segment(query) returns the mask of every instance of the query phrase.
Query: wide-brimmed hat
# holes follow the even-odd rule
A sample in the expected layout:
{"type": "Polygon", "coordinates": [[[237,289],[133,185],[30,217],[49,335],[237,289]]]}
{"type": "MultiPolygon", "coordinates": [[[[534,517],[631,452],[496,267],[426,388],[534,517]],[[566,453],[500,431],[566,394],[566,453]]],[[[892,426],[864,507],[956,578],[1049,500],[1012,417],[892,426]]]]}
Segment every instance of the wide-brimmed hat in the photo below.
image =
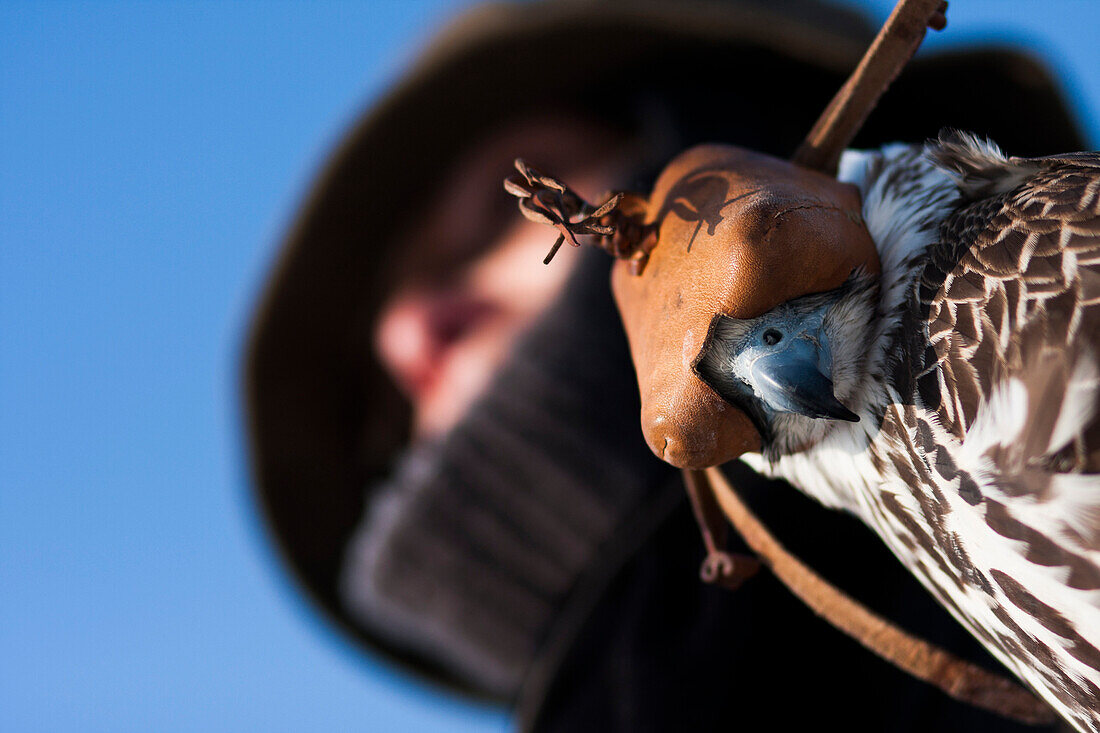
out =
{"type": "MultiPolygon", "coordinates": [[[[696,118],[713,108],[718,136],[724,96],[736,96],[740,115],[763,114],[792,149],[870,43],[873,31],[857,13],[811,1],[549,1],[491,4],[472,9],[448,25],[401,80],[355,124],[324,167],[289,232],[254,319],[247,348],[245,373],[248,426],[256,490],[267,524],[285,562],[314,601],[359,642],[395,656],[419,672],[469,692],[477,692],[429,661],[400,654],[349,618],[338,603],[337,582],[345,545],[363,513],[366,487],[382,475],[407,437],[408,409],[374,357],[370,344],[371,324],[385,293],[387,246],[459,154],[505,120],[571,101],[594,116],[622,121],[624,101],[640,90],[673,100],[672,107],[697,105],[696,118]]],[[[865,145],[896,139],[920,140],[949,125],[989,135],[1014,154],[1028,155],[1080,148],[1082,142],[1057,86],[1042,64],[1016,51],[987,49],[919,57],[895,84],[856,142],[865,145]]]]}

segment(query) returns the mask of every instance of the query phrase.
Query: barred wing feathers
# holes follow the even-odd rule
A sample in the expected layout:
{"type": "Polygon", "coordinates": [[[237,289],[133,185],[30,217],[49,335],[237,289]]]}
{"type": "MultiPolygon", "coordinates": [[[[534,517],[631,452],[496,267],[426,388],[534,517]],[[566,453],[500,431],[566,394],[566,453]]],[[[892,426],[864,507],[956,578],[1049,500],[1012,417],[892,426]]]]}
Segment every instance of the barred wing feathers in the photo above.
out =
{"type": "Polygon", "coordinates": [[[915,291],[892,380],[901,400],[888,408],[872,454],[878,466],[899,479],[882,489],[876,511],[881,521],[897,527],[896,542],[933,591],[996,654],[1082,730],[1100,730],[1100,338],[1100,154],[1084,153],[1038,159],[1005,159],[995,147],[958,134],[932,146],[933,161],[952,173],[967,200],[942,225],[939,244],[933,245],[915,291]]]}

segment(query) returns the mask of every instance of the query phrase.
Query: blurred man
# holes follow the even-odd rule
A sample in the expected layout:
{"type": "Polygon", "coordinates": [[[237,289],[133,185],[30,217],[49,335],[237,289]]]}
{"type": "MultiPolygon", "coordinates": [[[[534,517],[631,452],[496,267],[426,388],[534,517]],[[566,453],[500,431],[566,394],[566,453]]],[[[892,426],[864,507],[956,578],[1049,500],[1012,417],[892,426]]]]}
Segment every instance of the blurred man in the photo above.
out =
{"type": "MultiPolygon", "coordinates": [[[[816,618],[765,573],[735,593],[700,585],[697,575],[702,549],[675,472],[652,458],[640,434],[635,380],[607,285],[608,263],[600,253],[562,252],[548,268],[539,264],[554,237],[520,218],[500,186],[517,154],[569,181],[592,200],[611,187],[645,190],[662,163],[688,144],[717,139],[787,156],[867,46],[872,34],[858,17],[814,2],[726,2],[654,3],[547,2],[490,6],[468,13],[437,39],[410,73],[361,123],[333,159],[297,222],[256,322],[248,357],[249,405],[257,479],[268,520],[290,566],[321,607],[358,641],[453,689],[514,705],[523,730],[707,730],[764,720],[781,730],[835,720],[854,730],[1010,730],[1011,724],[953,702],[880,661],[816,618]]],[[[988,52],[931,59],[908,70],[864,131],[860,144],[928,137],[947,124],[990,134],[1019,155],[1079,148],[1080,140],[1042,67],[1015,54],[988,52]]],[[[957,652],[982,658],[976,647],[857,522],[814,506],[791,491],[734,469],[754,506],[783,541],[875,609],[957,652]]]]}

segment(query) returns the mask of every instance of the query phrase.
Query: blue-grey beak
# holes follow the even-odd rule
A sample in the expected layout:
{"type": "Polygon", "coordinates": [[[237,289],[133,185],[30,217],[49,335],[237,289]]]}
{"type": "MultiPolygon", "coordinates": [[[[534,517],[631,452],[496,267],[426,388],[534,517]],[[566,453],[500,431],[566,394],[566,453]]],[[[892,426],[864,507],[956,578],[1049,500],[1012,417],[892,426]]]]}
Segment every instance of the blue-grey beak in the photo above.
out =
{"type": "Polygon", "coordinates": [[[828,418],[856,422],[860,418],[838,401],[834,395],[832,383],[819,366],[820,362],[829,363],[827,348],[823,355],[821,346],[804,337],[792,339],[789,346],[781,350],[765,354],[755,359],[750,368],[754,388],[763,402],[776,411],[797,413],[814,418],[828,418]]]}

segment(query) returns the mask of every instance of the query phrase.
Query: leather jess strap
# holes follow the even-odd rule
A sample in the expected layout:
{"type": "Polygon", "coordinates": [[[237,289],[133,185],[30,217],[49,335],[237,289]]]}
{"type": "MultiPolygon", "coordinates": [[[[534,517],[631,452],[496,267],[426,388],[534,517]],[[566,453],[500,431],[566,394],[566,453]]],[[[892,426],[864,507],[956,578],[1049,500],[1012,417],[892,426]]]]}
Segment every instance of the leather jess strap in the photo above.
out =
{"type": "Polygon", "coordinates": [[[719,468],[714,467],[701,471],[684,471],[685,479],[711,491],[723,512],[761,562],[797,597],[819,616],[882,658],[910,675],[935,686],[956,700],[996,713],[1006,718],[1032,725],[1049,724],[1057,720],[1050,709],[1035,696],[1006,677],[981,668],[903,630],[870,610],[825,580],[785,549],[751,511],[719,468]]]}

